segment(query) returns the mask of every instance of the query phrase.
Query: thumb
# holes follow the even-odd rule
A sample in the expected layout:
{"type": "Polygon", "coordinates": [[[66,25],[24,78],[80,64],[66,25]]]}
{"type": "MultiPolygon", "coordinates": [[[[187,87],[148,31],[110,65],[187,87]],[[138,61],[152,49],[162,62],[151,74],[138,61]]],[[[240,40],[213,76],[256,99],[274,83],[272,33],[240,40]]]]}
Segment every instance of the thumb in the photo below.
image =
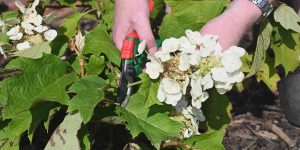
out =
{"type": "Polygon", "coordinates": [[[157,51],[157,47],[154,36],[153,35],[152,30],[150,24],[150,19],[149,21],[148,16],[144,16],[146,17],[139,17],[139,20],[135,22],[133,26],[135,31],[137,32],[141,41],[146,41],[148,49],[149,49],[149,54],[153,54],[157,51]]]}

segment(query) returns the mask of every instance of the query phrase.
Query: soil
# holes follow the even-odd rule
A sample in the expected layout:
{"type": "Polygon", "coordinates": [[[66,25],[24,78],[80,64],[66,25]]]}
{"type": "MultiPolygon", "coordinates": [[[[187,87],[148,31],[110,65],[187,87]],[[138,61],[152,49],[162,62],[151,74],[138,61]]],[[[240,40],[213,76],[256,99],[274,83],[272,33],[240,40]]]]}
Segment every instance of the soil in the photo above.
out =
{"type": "Polygon", "coordinates": [[[266,86],[262,83],[258,84],[253,83],[249,88],[245,89],[242,93],[232,92],[229,95],[231,101],[233,105],[232,116],[232,120],[230,124],[227,129],[226,135],[224,139],[223,143],[228,150],[300,150],[300,128],[297,127],[288,122],[280,106],[280,102],[277,96],[270,92],[266,86]],[[270,126],[266,123],[269,123],[278,127],[292,140],[295,144],[289,145],[276,135],[276,132],[272,131],[270,126]],[[264,132],[266,136],[261,136],[256,133],[261,133],[264,132]]]}

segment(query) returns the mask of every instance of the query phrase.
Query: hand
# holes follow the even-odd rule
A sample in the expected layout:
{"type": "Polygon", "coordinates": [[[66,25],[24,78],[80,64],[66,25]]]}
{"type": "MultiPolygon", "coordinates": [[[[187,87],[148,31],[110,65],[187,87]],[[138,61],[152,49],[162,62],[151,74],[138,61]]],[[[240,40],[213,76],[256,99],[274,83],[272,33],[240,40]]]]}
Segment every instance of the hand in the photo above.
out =
{"type": "Polygon", "coordinates": [[[210,21],[199,31],[203,35],[207,35],[211,34],[219,36],[219,40],[223,50],[225,50],[234,45],[238,45],[240,40],[245,32],[257,21],[261,14],[261,12],[258,7],[253,4],[247,0],[236,0],[231,3],[231,4],[229,8],[221,15],[210,21]]]}
{"type": "Polygon", "coordinates": [[[151,29],[150,22],[149,18],[150,12],[148,4],[148,0],[116,0],[115,14],[113,32],[113,38],[117,48],[121,49],[123,42],[123,41],[128,34],[134,31],[136,31],[138,34],[141,41],[146,40],[147,45],[150,54],[154,54],[157,50],[157,48],[153,34],[151,29]]]}

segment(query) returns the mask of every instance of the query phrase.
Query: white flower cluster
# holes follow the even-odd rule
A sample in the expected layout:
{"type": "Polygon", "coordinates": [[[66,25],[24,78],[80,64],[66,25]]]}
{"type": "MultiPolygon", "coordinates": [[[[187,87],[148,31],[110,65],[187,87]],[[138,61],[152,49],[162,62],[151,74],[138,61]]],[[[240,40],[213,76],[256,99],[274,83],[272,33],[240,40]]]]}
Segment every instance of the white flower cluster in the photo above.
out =
{"type": "MultiPolygon", "coordinates": [[[[22,17],[20,22],[21,23],[14,26],[6,33],[10,40],[19,42],[16,46],[16,49],[20,51],[23,50],[27,49],[36,44],[40,43],[44,41],[50,41],[54,40],[57,35],[57,31],[52,29],[48,29],[48,27],[43,25],[42,26],[43,18],[41,15],[37,14],[36,7],[39,3],[39,0],[35,0],[34,2],[27,7],[25,5],[18,1],[14,2],[19,9],[22,14],[22,17]]],[[[1,25],[1,19],[0,21],[0,27],[1,25]]]]}
{"type": "MultiPolygon", "coordinates": [[[[177,110],[189,120],[193,128],[198,127],[197,122],[205,120],[201,110],[202,104],[205,101],[209,98],[208,89],[217,88],[218,93],[223,94],[232,89],[233,85],[238,82],[240,82],[244,79],[244,75],[241,71],[242,63],[240,59],[245,53],[245,49],[235,46],[233,46],[226,50],[223,50],[219,43],[217,36],[211,35],[202,36],[198,31],[194,32],[190,30],[186,30],[186,35],[178,39],[174,38],[166,39],[162,44],[161,50],[155,53],[154,56],[148,56],[149,62],[147,63],[145,72],[149,75],[151,79],[157,79],[162,74],[164,76],[160,84],[158,91],[157,96],[160,101],[177,107],[177,110]],[[192,98],[189,102],[184,99],[189,96],[192,98]],[[189,91],[186,90],[189,86],[191,87],[189,91]],[[187,105],[188,103],[192,106],[187,105]]],[[[199,131],[189,128],[184,133],[185,137],[195,134],[199,131]]]]}

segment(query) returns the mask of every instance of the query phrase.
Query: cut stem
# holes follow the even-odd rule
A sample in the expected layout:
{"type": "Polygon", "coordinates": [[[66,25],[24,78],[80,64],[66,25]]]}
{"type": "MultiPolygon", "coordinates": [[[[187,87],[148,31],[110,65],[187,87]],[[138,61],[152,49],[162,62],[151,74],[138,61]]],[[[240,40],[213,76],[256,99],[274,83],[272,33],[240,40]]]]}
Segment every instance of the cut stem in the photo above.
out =
{"type": "Polygon", "coordinates": [[[142,80],[140,81],[138,81],[130,84],[129,83],[127,87],[131,87],[142,84],[143,83],[142,80]]]}

